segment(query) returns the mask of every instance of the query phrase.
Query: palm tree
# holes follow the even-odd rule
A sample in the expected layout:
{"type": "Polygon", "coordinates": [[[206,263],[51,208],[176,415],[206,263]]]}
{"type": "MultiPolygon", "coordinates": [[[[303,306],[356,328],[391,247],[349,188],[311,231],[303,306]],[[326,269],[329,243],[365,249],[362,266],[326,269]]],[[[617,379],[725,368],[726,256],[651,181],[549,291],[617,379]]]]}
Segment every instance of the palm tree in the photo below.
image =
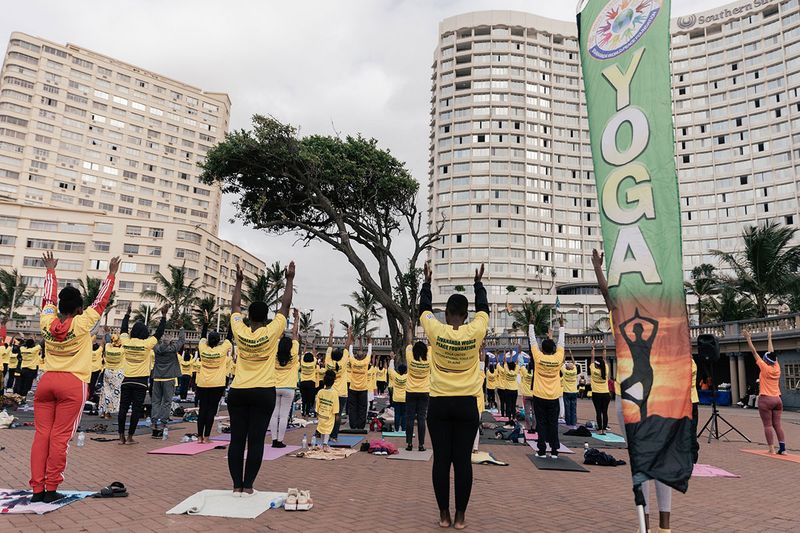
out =
{"type": "Polygon", "coordinates": [[[377,300],[374,295],[367,290],[363,285],[360,285],[360,292],[356,291],[352,292],[350,296],[353,300],[354,304],[343,304],[342,306],[350,312],[351,320],[351,325],[353,325],[353,333],[355,337],[362,336],[367,336],[378,329],[370,327],[372,323],[380,319],[379,305],[377,300]]]}
{"type": "Polygon", "coordinates": [[[710,264],[704,263],[693,268],[691,272],[691,282],[684,282],[686,289],[697,297],[698,321],[702,325],[704,322],[703,309],[706,307],[704,298],[709,297],[719,292],[719,287],[717,278],[715,272],[715,267],[710,264]]]}
{"type": "Polygon", "coordinates": [[[798,278],[797,270],[800,265],[800,245],[789,245],[798,230],[787,226],[781,226],[774,222],[768,222],[760,226],[749,226],[743,232],[744,250],[735,252],[724,252],[717,250],[711,251],[729,268],[733,271],[733,275],[722,278],[723,284],[748,297],[754,303],[758,317],[767,317],[769,304],[775,299],[789,293],[798,278]]]}
{"type": "Polygon", "coordinates": [[[31,299],[34,295],[36,291],[32,289],[29,290],[16,269],[9,271],[0,268],[0,315],[11,318],[12,311],[23,303],[31,299]]]}
{"type": "Polygon", "coordinates": [[[461,293],[461,292],[465,292],[466,288],[462,285],[456,285],[454,288],[455,291],[461,293]]]}
{"type": "Polygon", "coordinates": [[[264,274],[268,282],[269,290],[267,297],[264,301],[270,306],[274,305],[277,314],[279,300],[285,286],[285,267],[282,266],[278,260],[271,265],[267,267],[264,274]]]}
{"type": "Polygon", "coordinates": [[[299,315],[299,331],[304,334],[313,333],[317,335],[321,334],[318,328],[322,323],[313,321],[313,310],[308,311],[301,311],[299,315]]]}
{"type": "Polygon", "coordinates": [[[168,323],[171,328],[178,327],[186,324],[186,315],[191,320],[190,311],[197,301],[201,285],[197,284],[198,279],[187,281],[185,264],[180,267],[169,265],[169,279],[160,272],[156,273],[154,280],[158,283],[159,289],[142,291],[142,296],[154,299],[161,304],[169,303],[172,311],[168,323]]]}
{"type": "Polygon", "coordinates": [[[157,308],[153,305],[142,303],[132,313],[131,321],[136,322],[141,322],[146,324],[150,329],[156,327],[157,323],[155,319],[155,315],[157,312],[157,308]]]}
{"type": "Polygon", "coordinates": [[[350,321],[339,320],[339,323],[345,330],[352,329],[354,337],[365,336],[373,336],[378,331],[378,327],[369,327],[364,316],[358,313],[353,309],[348,309],[350,317],[350,321]]]}
{"type": "Polygon", "coordinates": [[[259,301],[265,302],[269,299],[270,289],[270,280],[263,274],[259,274],[254,280],[247,278],[245,281],[245,290],[243,291],[242,298],[246,303],[251,303],[259,301]]]}
{"type": "Polygon", "coordinates": [[[211,324],[214,317],[218,312],[216,305],[216,296],[210,295],[197,300],[196,306],[194,309],[194,314],[197,324],[201,326],[211,324]]]}
{"type": "Polygon", "coordinates": [[[757,314],[756,308],[753,303],[749,298],[740,296],[732,287],[725,286],[720,290],[718,295],[709,299],[704,302],[707,309],[707,317],[716,323],[744,320],[755,318],[757,314]]]}
{"type": "MultiPolygon", "coordinates": [[[[103,281],[99,278],[95,278],[87,275],[84,279],[79,279],[78,282],[80,289],[83,294],[84,308],[91,306],[96,299],[103,281]]],[[[108,316],[115,303],[115,291],[112,292],[105,310],[103,314],[107,323],[108,316]]]]}
{"type": "Polygon", "coordinates": [[[545,335],[549,328],[550,315],[552,310],[552,306],[544,305],[539,301],[533,300],[527,298],[522,300],[522,308],[512,310],[510,314],[513,320],[512,327],[519,330],[525,330],[529,324],[533,323],[535,326],[535,331],[537,335],[545,335]]]}

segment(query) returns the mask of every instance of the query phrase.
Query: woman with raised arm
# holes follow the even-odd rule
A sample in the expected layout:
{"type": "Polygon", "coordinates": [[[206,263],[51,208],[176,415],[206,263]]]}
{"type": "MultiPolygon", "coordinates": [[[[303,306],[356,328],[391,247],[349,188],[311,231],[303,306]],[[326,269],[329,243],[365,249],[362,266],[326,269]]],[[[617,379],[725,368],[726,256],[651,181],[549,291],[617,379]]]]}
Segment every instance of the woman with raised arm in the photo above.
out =
{"type": "Polygon", "coordinates": [[[100,287],[97,297],[91,306],[84,309],[82,296],[79,290],[71,286],[67,286],[59,292],[55,271],[58,261],[49,250],[43,257],[46,272],[40,324],[46,347],[45,371],[38,384],[34,398],[34,418],[35,432],[30,456],[31,472],[30,484],[33,492],[31,501],[51,503],[65,497],[56,491],[64,479],[64,472],[66,468],[68,443],[79,424],[80,416],[86,401],[92,366],[92,330],[99,320],[113,291],[119,258],[115,257],[110,260],[108,275],[100,287]]]}
{"type": "MultiPolygon", "coordinates": [[[[333,348],[333,339],[334,323],[332,319],[330,326],[330,330],[327,349],[325,359],[325,366],[326,370],[334,370],[336,377],[332,390],[337,394],[339,401],[339,412],[337,417],[330,437],[333,441],[337,440],[339,431],[341,424],[341,419],[347,406],[348,383],[347,368],[350,356],[350,351],[346,348],[333,348]]],[[[352,328],[348,328],[348,335],[345,346],[352,346],[353,340],[352,328]]]]}
{"type": "Polygon", "coordinates": [[[537,427],[537,457],[547,457],[546,449],[549,444],[551,458],[558,459],[560,445],[558,430],[559,402],[562,392],[560,377],[560,372],[564,359],[564,343],[565,331],[563,318],[559,318],[559,328],[558,343],[554,342],[549,331],[546,339],[543,340],[540,348],[535,332],[534,324],[529,324],[529,338],[534,364],[533,404],[537,427]]]}
{"type": "Polygon", "coordinates": [[[577,377],[578,369],[571,351],[569,350],[570,360],[565,363],[561,370],[562,378],[562,389],[565,413],[565,424],[573,430],[577,425],[577,402],[578,392],[577,377]]]}
{"type": "Polygon", "coordinates": [[[138,444],[133,438],[140,418],[142,416],[145,397],[148,390],[148,383],[153,365],[152,350],[163,335],[166,327],[166,317],[171,305],[165,304],[161,309],[162,316],[155,334],[151,335],[145,322],[135,321],[129,335],[128,330],[131,308],[130,304],[121,324],[120,340],[122,344],[124,377],[121,385],[120,404],[118,419],[119,444],[138,444]],[[128,409],[132,410],[127,440],[125,434],[125,429],[128,409]]]}
{"type": "Polygon", "coordinates": [[[350,428],[356,430],[361,430],[365,429],[367,420],[369,380],[369,364],[371,360],[372,352],[372,343],[371,338],[367,339],[368,344],[366,354],[363,350],[363,339],[359,338],[359,349],[358,353],[353,352],[348,362],[347,374],[349,378],[348,395],[347,403],[348,405],[348,423],[350,428]]]}
{"type": "Polygon", "coordinates": [[[315,355],[311,352],[305,352],[300,363],[300,370],[299,385],[302,403],[302,417],[310,417],[312,411],[314,407],[315,397],[317,385],[317,367],[315,355]]]}
{"type": "Polygon", "coordinates": [[[781,369],[773,346],[771,329],[768,333],[768,344],[767,351],[760,357],[753,344],[750,331],[745,329],[743,333],[752,354],[759,369],[760,391],[757,402],[759,414],[761,418],[770,454],[776,453],[773,434],[773,429],[779,445],[777,453],[782,455],[786,453],[785,437],[781,422],[783,407],[780,386],[781,369]]]}
{"type": "Polygon", "coordinates": [[[592,395],[592,402],[595,409],[598,434],[605,435],[608,428],[608,409],[610,402],[610,394],[608,384],[608,375],[609,371],[606,359],[607,355],[607,350],[604,344],[602,356],[598,361],[595,357],[595,346],[592,344],[590,364],[592,395]]]}
{"type": "Polygon", "coordinates": [[[290,412],[295,396],[295,387],[297,383],[299,354],[299,309],[293,309],[293,325],[291,338],[284,336],[280,339],[275,360],[276,402],[270,421],[269,428],[272,438],[272,448],[283,448],[287,446],[283,442],[289,421],[290,412]]]}
{"type": "Polygon", "coordinates": [[[431,381],[429,407],[427,419],[434,455],[432,476],[435,495],[440,512],[439,526],[445,528],[452,525],[457,529],[465,529],[465,515],[472,488],[472,473],[471,454],[480,419],[478,407],[482,402],[483,375],[480,369],[480,348],[488,329],[489,307],[485,289],[482,283],[483,265],[475,272],[474,285],[476,314],[468,324],[468,300],[463,294],[453,294],[448,299],[445,310],[445,323],[439,322],[433,314],[430,265],[426,263],[424,269],[425,280],[420,291],[420,322],[428,338],[431,349],[431,381]],[[451,466],[454,472],[455,504],[455,520],[451,518],[449,503],[451,466]]]}
{"type": "Polygon", "coordinates": [[[254,493],[253,485],[263,461],[264,438],[276,402],[275,360],[278,349],[278,344],[286,329],[294,288],[295,264],[292,260],[287,268],[285,275],[286,281],[280,309],[272,321],[268,321],[268,305],[262,301],[252,302],[248,309],[249,326],[245,324],[241,309],[241,292],[244,275],[238,263],[236,267],[236,281],[232,297],[230,322],[237,350],[235,376],[228,393],[227,402],[230,418],[231,440],[228,452],[228,464],[233,486],[234,496],[247,497],[254,493]],[[245,461],[245,447],[247,447],[247,457],[245,461]]]}
{"type": "Polygon", "coordinates": [[[104,367],[102,386],[98,410],[101,416],[106,419],[111,419],[112,414],[119,412],[120,398],[120,389],[123,378],[124,380],[123,363],[123,353],[120,338],[118,334],[111,334],[109,328],[105,328],[104,359],[104,367]]]}
{"type": "MultiPolygon", "coordinates": [[[[417,423],[418,451],[425,451],[425,436],[426,430],[425,421],[428,409],[430,388],[430,367],[429,348],[424,342],[418,341],[412,345],[408,344],[406,351],[406,361],[408,372],[406,386],[405,413],[406,451],[413,451],[414,423],[417,423]]],[[[412,339],[410,333],[407,338],[412,339]]]]}
{"type": "Polygon", "coordinates": [[[232,346],[230,340],[232,332],[229,327],[228,338],[221,340],[219,332],[215,331],[208,332],[208,319],[203,324],[197,351],[199,366],[196,378],[196,398],[198,402],[197,435],[199,443],[209,443],[214,420],[218,411],[219,403],[225,392],[227,376],[230,370],[232,346]]]}

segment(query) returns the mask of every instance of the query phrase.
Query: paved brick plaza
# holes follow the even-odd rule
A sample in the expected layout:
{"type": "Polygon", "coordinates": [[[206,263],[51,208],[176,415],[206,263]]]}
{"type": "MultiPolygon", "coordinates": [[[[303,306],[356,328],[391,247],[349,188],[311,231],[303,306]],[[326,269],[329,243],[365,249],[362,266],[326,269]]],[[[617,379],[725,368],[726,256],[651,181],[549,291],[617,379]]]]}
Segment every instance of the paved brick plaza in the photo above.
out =
{"type": "MultiPolygon", "coordinates": [[[[295,531],[303,533],[341,531],[436,531],[437,511],[430,482],[431,463],[388,460],[361,452],[342,460],[327,462],[286,457],[264,462],[256,486],[258,490],[286,490],[287,486],[311,489],[316,508],[309,512],[267,511],[255,520],[227,519],[166,515],[165,511],[199,489],[229,487],[225,450],[214,450],[192,457],[146,455],[146,451],[164,444],[143,436],[135,447],[87,440],[85,448],[71,447],[65,489],[94,490],[117,479],[128,486],[131,497],[119,499],[87,499],[43,516],[27,515],[0,516],[0,532],[66,531],[295,531]]],[[[591,532],[635,532],[629,467],[588,467],[591,473],[545,472],[537,470],[524,455],[532,452],[527,446],[494,445],[482,447],[511,466],[474,466],[475,481],[468,516],[468,531],[591,532]]],[[[672,529],[676,532],[775,532],[800,531],[800,518],[795,487],[800,476],[800,464],[741,453],[740,448],[757,446],[739,442],[713,442],[710,446],[702,439],[700,462],[717,466],[740,475],[741,479],[693,478],[688,495],[674,495],[672,529]]],[[[0,430],[0,436],[0,486],[12,488],[27,488],[29,447],[34,433],[29,429],[0,430]]],[[[722,414],[757,443],[765,442],[756,410],[724,409],[722,414]]],[[[800,454],[800,413],[785,413],[783,419],[789,448],[800,454]]],[[[594,413],[590,401],[579,401],[579,418],[584,421],[594,413]]],[[[182,423],[183,430],[173,430],[170,441],[176,443],[182,434],[194,430],[194,424],[182,423]]],[[[286,442],[299,445],[303,430],[288,432],[286,442]]],[[[626,450],[606,450],[618,458],[627,460],[626,450]]],[[[710,412],[701,408],[701,424],[710,412]]]]}

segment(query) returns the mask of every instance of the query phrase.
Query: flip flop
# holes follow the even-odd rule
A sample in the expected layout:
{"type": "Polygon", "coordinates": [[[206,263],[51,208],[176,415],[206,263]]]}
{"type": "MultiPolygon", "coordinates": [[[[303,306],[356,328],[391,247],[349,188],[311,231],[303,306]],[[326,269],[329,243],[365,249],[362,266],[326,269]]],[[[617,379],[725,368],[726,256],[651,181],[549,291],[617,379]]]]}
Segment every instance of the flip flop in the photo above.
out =
{"type": "Polygon", "coordinates": [[[127,497],[128,493],[126,487],[120,482],[115,481],[108,486],[103,488],[98,492],[91,496],[97,498],[106,498],[127,497]]]}

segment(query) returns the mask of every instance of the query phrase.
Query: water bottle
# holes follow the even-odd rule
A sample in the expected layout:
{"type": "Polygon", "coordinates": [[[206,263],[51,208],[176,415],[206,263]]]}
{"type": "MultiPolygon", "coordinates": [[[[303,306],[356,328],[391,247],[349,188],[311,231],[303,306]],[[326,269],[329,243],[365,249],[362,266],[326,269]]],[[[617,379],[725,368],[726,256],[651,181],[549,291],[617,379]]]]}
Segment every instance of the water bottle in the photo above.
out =
{"type": "Polygon", "coordinates": [[[167,440],[168,438],[168,434],[169,432],[168,427],[165,426],[162,433],[162,440],[167,440]]]}
{"type": "Polygon", "coordinates": [[[308,434],[304,433],[301,443],[301,447],[303,450],[307,449],[308,445],[307,435],[308,434]]]}
{"type": "Polygon", "coordinates": [[[269,507],[270,509],[279,508],[283,506],[286,500],[286,496],[280,496],[270,501],[269,507]]]}
{"type": "Polygon", "coordinates": [[[222,429],[223,425],[221,420],[217,422],[217,431],[218,433],[222,433],[222,429]]]}
{"type": "Polygon", "coordinates": [[[78,433],[76,445],[79,447],[83,447],[85,444],[85,431],[81,431],[78,433]]]}
{"type": "Polygon", "coordinates": [[[585,442],[584,445],[584,453],[586,453],[589,449],[589,447],[588,442],[585,442]]]}
{"type": "Polygon", "coordinates": [[[187,435],[186,435],[181,439],[181,443],[185,443],[190,442],[190,437],[187,435]]]}
{"type": "Polygon", "coordinates": [[[317,441],[316,434],[314,434],[313,436],[312,434],[311,447],[314,448],[317,446],[317,441]]]}

